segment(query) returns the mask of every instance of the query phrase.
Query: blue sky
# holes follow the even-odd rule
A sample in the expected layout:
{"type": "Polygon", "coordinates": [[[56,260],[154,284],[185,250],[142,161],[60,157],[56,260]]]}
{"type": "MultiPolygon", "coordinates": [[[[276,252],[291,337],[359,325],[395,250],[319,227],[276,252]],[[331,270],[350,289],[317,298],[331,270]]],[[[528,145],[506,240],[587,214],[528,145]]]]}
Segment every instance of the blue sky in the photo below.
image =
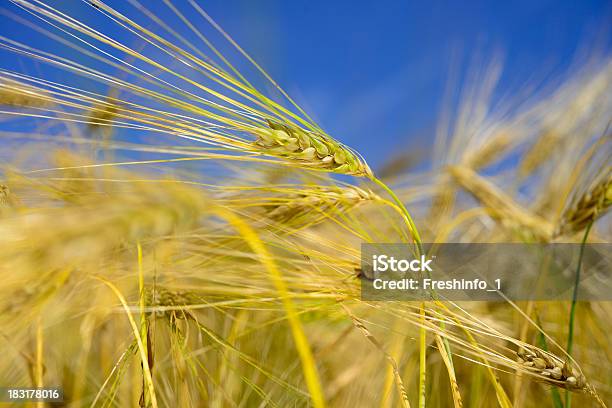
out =
{"type": "MultiPolygon", "coordinates": [[[[329,133],[363,153],[375,168],[393,153],[422,145],[430,145],[452,65],[464,67],[486,64],[496,55],[503,58],[504,68],[500,89],[508,93],[530,81],[544,81],[562,72],[574,63],[578,49],[600,46],[608,54],[611,48],[610,33],[603,30],[612,23],[612,5],[605,1],[529,1],[507,2],[414,1],[385,0],[371,1],[293,0],[209,0],[200,2],[210,15],[264,67],[329,133]]],[[[88,6],[76,0],[56,0],[80,18],[101,17],[88,6]]],[[[31,35],[3,17],[0,34],[23,41],[31,35]]],[[[170,11],[159,1],[142,1],[162,18],[170,20],[170,11]]],[[[53,49],[53,42],[37,39],[36,45],[53,49]]],[[[125,0],[107,0],[108,5],[122,7],[125,0]]],[[[37,66],[34,71],[46,75],[44,67],[37,66]]],[[[18,63],[4,59],[3,66],[18,63]]],[[[182,0],[174,3],[182,7],[187,3],[182,0]]],[[[102,22],[108,30],[117,28],[102,22]]],[[[461,86],[460,79],[452,87],[461,86]]]]}
{"type": "Polygon", "coordinates": [[[452,61],[457,61],[464,66],[488,62],[496,52],[503,57],[504,69],[500,87],[511,89],[533,80],[544,80],[571,65],[578,50],[603,43],[610,50],[604,27],[612,22],[612,3],[604,1],[529,1],[504,2],[432,1],[335,1],[315,0],[307,1],[209,1],[208,11],[250,52],[316,117],[326,130],[367,155],[369,161],[376,165],[394,151],[419,143],[430,144],[452,61]]]}

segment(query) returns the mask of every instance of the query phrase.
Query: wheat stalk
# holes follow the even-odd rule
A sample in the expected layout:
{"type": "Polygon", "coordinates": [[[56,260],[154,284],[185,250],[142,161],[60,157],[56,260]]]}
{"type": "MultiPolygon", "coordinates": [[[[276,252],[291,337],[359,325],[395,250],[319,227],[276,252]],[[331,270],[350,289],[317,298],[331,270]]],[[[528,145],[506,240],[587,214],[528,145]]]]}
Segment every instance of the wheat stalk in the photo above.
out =
{"type": "MultiPolygon", "coordinates": [[[[133,160],[116,163],[54,163],[63,168],[39,169],[36,175],[65,171],[64,178],[32,180],[37,200],[28,213],[0,223],[0,241],[3,247],[1,270],[23,282],[59,274],[54,268],[75,263],[80,274],[112,273],[114,285],[133,285],[133,258],[126,269],[121,260],[142,238],[158,252],[139,263],[139,288],[150,288],[146,294],[140,290],[140,308],[175,319],[187,316],[199,327],[199,334],[186,333],[181,347],[155,342],[160,351],[182,355],[182,366],[166,359],[152,376],[150,360],[146,387],[165,404],[177,400],[196,406],[208,405],[210,389],[216,393],[213,401],[223,401],[225,374],[217,380],[208,374],[236,369],[236,395],[242,395],[235,405],[292,405],[291,392],[303,403],[310,395],[299,384],[304,378],[316,404],[357,402],[368,406],[367,396],[348,388],[345,395],[329,397],[329,384],[348,374],[345,365],[312,359],[310,339],[314,351],[336,333],[337,316],[317,309],[324,299],[335,299],[338,292],[375,312],[363,320],[349,313],[352,323],[379,352],[360,355],[354,366],[365,372],[370,365],[380,369],[377,356],[387,361],[398,388],[400,403],[408,405],[407,389],[401,380],[415,374],[407,368],[419,364],[419,403],[424,405],[431,392],[425,373],[435,378],[443,362],[449,372],[455,405],[462,404],[458,388],[468,373],[463,361],[454,364],[447,340],[471,352],[467,360],[475,358],[485,364],[501,406],[507,399],[493,366],[519,368],[551,386],[597,395],[577,366],[526,345],[518,363],[492,349],[504,341],[512,343],[511,336],[502,337],[475,323],[473,315],[463,320],[449,319],[450,309],[426,310],[424,306],[395,303],[375,305],[358,300],[358,290],[346,276],[358,258],[357,241],[405,239],[388,215],[373,211],[360,218],[344,214],[367,201],[390,203],[371,191],[336,182],[331,174],[326,186],[301,185],[284,190],[266,183],[252,195],[221,196],[203,197],[200,190],[179,188],[173,180],[156,180],[148,173],[137,183],[126,173],[114,174],[108,169],[122,165],[176,163],[162,158],[158,160],[133,160]],[[419,327],[418,362],[410,365],[408,352],[395,358],[367,327],[386,325],[390,316],[402,316],[394,332],[409,341],[415,333],[397,333],[411,324],[419,327]],[[232,315],[227,308],[249,310],[248,333],[238,347],[233,345],[232,315]],[[272,328],[288,319],[304,372],[299,375],[297,354],[282,354],[290,337],[276,337],[272,328]],[[426,361],[426,330],[435,334],[442,359],[426,361]],[[301,231],[294,227],[300,222],[313,226],[319,216],[335,220],[331,229],[301,231]],[[170,287],[145,285],[144,265],[170,287]],[[288,227],[295,235],[280,234],[265,227],[272,222],[288,227]],[[172,387],[173,369],[180,371],[180,387],[172,387]],[[236,353],[248,367],[244,370],[227,352],[236,353]],[[493,342],[492,348],[476,341],[472,333],[493,342]],[[466,331],[467,341],[453,332],[452,325],[466,331]],[[302,331],[301,318],[314,310],[318,317],[308,318],[302,331]],[[173,247],[161,262],[162,243],[173,247]],[[128,187],[115,190],[104,183],[112,181],[128,187]],[[253,359],[242,348],[254,346],[253,359]]],[[[401,199],[376,177],[360,155],[326,134],[304,112],[294,113],[260,93],[215,49],[211,48],[221,61],[215,64],[201,49],[210,43],[192,24],[188,26],[204,44],[193,44],[154,14],[143,8],[160,29],[159,34],[99,1],[94,2],[94,13],[108,17],[147,43],[143,50],[134,50],[108,35],[42,1],[14,0],[27,11],[77,36],[69,43],[64,36],[48,37],[70,47],[70,52],[91,57],[113,69],[105,72],[78,64],[79,58],[59,56],[1,38],[1,45],[11,51],[67,70],[80,78],[118,89],[122,97],[94,93],[95,86],[73,87],[37,78],[3,70],[1,76],[21,79],[35,101],[17,101],[8,105],[29,110],[8,110],[11,115],[50,119],[104,129],[130,129],[154,136],[175,136],[196,146],[137,146],[139,153],[170,154],[184,158],[249,161],[247,172],[257,168],[252,164],[278,163],[302,170],[313,170],[369,178],[392,196],[420,249],[420,238],[401,199]],[[166,53],[183,68],[174,72],[160,56],[166,53]],[[115,72],[127,73],[131,78],[122,80],[115,72]]],[[[525,136],[512,120],[497,134],[499,117],[475,127],[474,133],[493,136],[486,140],[474,139],[475,154],[461,154],[460,166],[448,170],[457,183],[474,196],[495,220],[514,229],[526,230],[540,240],[549,240],[553,229],[550,223],[525,208],[475,170],[503,158],[525,136]]],[[[57,300],[62,307],[57,328],[73,333],[67,318],[77,310],[88,317],[101,308],[110,315],[102,323],[112,322],[116,298],[107,303],[89,302],[89,287],[70,278],[71,295],[57,300]]],[[[578,225],[601,216],[610,201],[609,187],[593,187],[589,196],[577,194],[576,204],[564,214],[563,225],[578,225]]],[[[74,378],[84,397],[94,389],[96,403],[108,381],[97,391],[101,372],[106,373],[102,357],[83,370],[88,379],[74,378]]],[[[236,187],[237,179],[218,172],[190,171],[186,175],[201,181],[205,176],[236,187]]],[[[145,333],[131,323],[131,330],[144,344],[126,349],[128,355],[140,350],[143,367],[149,351],[145,333]]],[[[122,404],[126,401],[114,397],[120,383],[130,383],[118,374],[105,405],[122,404]]],[[[104,357],[117,349],[101,337],[91,347],[104,357]]],[[[32,299],[4,314],[1,319],[22,318],[20,311],[32,309],[32,299]]],[[[121,293],[113,288],[128,316],[138,310],[121,293]]],[[[469,305],[471,311],[497,320],[496,310],[469,305]]],[[[124,334],[126,327],[108,325],[104,330],[114,337],[124,334]]],[[[45,343],[72,340],[56,336],[45,330],[45,343]]],[[[163,1],[188,25],[189,20],[169,1],[163,1]]],[[[354,378],[356,386],[372,384],[372,379],[354,378]]],[[[488,391],[475,398],[486,404],[492,395],[488,391]]],[[[168,321],[160,332],[178,330],[168,321]]],[[[455,192],[444,183],[440,196],[455,192]]],[[[348,340],[349,352],[339,357],[348,359],[355,355],[348,340]]],[[[52,371],[57,356],[48,356],[48,366],[52,371]]],[[[443,386],[434,391],[445,401],[443,386]]],[[[456,201],[454,197],[448,201],[449,215],[456,201]]],[[[215,189],[209,184],[199,183],[199,188],[215,189]]],[[[127,146],[113,141],[115,149],[127,146]]],[[[206,16],[198,7],[191,10],[206,16]]],[[[12,326],[0,327],[10,333],[12,326]]]]}
{"type": "Polygon", "coordinates": [[[525,229],[529,231],[536,237],[541,240],[547,241],[551,238],[553,229],[552,225],[546,220],[532,213],[518,204],[508,195],[496,186],[469,168],[461,166],[450,166],[448,171],[457,183],[475,197],[486,209],[489,215],[498,221],[503,225],[512,229],[525,229]]]}

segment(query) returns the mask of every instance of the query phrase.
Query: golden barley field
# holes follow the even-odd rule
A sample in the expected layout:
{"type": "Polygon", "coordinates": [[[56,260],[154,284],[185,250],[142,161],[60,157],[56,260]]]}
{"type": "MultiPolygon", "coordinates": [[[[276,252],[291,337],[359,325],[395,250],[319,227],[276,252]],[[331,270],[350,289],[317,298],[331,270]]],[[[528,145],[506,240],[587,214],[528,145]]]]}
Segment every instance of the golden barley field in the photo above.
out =
{"type": "Polygon", "coordinates": [[[470,84],[461,98],[440,117],[428,169],[405,168],[389,157],[383,170],[368,166],[369,151],[356,151],[325,131],[207,11],[205,1],[160,1],[182,29],[151,13],[146,2],[131,0],[129,8],[99,0],[57,4],[53,1],[10,0],[0,19],[19,23],[23,30],[0,38],[0,49],[30,63],[32,69],[0,67],[0,387],[63,388],[63,401],[0,402],[8,406],[83,407],[604,407],[612,402],[611,301],[451,301],[434,296],[424,301],[363,301],[360,291],[362,243],[404,243],[422,255],[425,243],[610,243],[612,228],[606,212],[612,201],[612,59],[604,53],[592,53],[546,89],[528,90],[494,109],[495,66],[482,70],[483,81],[470,84]],[[63,53],[46,47],[48,42],[60,45],[63,53]]]}

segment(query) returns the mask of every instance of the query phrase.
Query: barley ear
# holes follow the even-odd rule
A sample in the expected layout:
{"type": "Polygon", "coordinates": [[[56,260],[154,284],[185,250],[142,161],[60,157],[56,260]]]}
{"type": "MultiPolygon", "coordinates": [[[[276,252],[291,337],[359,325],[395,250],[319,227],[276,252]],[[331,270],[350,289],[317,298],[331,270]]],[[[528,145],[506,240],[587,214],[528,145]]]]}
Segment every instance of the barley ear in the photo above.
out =
{"type": "Polygon", "coordinates": [[[267,119],[268,128],[259,128],[253,131],[257,139],[254,144],[264,153],[301,162],[306,166],[341,174],[346,174],[365,177],[372,177],[372,173],[365,161],[350,149],[324,134],[313,131],[303,129],[293,124],[277,122],[267,119]]]}
{"type": "Polygon", "coordinates": [[[581,193],[577,195],[571,200],[570,204],[563,212],[558,226],[555,232],[555,236],[560,236],[578,233],[583,230],[590,224],[602,216],[609,208],[612,203],[612,166],[607,166],[594,181],[581,193]]]}

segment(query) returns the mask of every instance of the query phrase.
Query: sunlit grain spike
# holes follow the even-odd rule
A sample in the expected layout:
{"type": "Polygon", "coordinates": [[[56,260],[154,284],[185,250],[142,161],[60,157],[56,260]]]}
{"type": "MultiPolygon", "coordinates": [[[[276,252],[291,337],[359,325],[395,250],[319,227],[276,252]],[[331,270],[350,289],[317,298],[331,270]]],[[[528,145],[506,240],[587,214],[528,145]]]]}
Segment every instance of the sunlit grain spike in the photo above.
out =
{"type": "Polygon", "coordinates": [[[557,236],[566,235],[579,232],[583,230],[591,223],[598,219],[609,209],[612,204],[612,166],[606,165],[601,170],[593,182],[572,198],[571,203],[562,214],[560,222],[555,234],[557,236]]]}
{"type": "Polygon", "coordinates": [[[371,176],[371,170],[362,160],[347,148],[332,140],[328,136],[312,131],[308,131],[291,124],[283,124],[267,119],[268,129],[259,129],[254,132],[257,138],[255,145],[264,149],[265,153],[305,162],[306,165],[332,172],[360,176],[371,176]]]}

